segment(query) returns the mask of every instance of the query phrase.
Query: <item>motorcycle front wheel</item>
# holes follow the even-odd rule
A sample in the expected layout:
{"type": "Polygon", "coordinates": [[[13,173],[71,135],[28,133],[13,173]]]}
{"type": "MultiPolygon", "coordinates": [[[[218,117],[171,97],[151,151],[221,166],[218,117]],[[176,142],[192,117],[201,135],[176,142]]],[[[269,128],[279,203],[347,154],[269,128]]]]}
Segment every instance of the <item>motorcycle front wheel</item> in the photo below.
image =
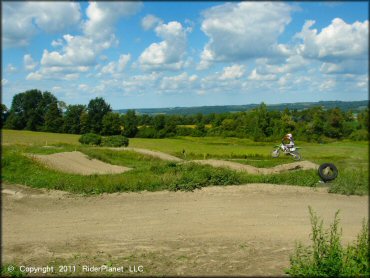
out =
{"type": "Polygon", "coordinates": [[[272,152],[271,154],[273,158],[275,158],[279,157],[280,153],[278,149],[277,149],[273,151],[272,152]]]}

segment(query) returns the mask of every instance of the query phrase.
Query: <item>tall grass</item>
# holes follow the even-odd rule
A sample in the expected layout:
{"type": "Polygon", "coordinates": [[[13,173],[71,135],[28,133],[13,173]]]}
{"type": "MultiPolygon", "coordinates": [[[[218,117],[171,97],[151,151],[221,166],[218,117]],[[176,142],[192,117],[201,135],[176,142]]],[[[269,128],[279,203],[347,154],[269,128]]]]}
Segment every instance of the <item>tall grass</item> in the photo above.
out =
{"type": "Polygon", "coordinates": [[[363,222],[362,229],[354,243],[350,244],[346,247],[343,247],[341,241],[341,231],[339,228],[339,211],[336,212],[333,222],[328,230],[323,230],[323,222],[315,213],[310,206],[309,208],[312,230],[311,236],[312,246],[304,246],[298,242],[294,253],[290,258],[291,267],[285,272],[292,276],[319,277],[341,277],[345,276],[358,277],[369,277],[370,273],[370,267],[369,262],[370,258],[369,247],[369,232],[368,223],[363,222]]]}

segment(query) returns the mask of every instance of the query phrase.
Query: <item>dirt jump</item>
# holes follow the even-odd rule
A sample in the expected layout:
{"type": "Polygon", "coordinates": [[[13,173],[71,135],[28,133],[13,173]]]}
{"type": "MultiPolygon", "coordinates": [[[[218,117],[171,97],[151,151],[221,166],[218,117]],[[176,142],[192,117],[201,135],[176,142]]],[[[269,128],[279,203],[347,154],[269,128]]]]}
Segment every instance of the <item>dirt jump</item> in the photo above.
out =
{"type": "Polygon", "coordinates": [[[162,160],[172,161],[175,162],[179,162],[183,160],[175,156],[173,156],[163,152],[146,149],[130,147],[125,147],[127,148],[109,148],[107,149],[122,151],[132,151],[146,155],[147,155],[158,158],[162,160]]]}
{"type": "Polygon", "coordinates": [[[56,153],[48,155],[29,155],[34,159],[40,162],[47,167],[58,170],[64,172],[83,175],[104,174],[114,174],[126,172],[132,169],[131,168],[109,164],[103,162],[99,160],[89,158],[88,156],[78,151],[72,152],[66,152],[56,153]]]}
{"type": "Polygon", "coordinates": [[[193,160],[192,162],[209,165],[216,167],[228,168],[233,170],[246,172],[252,174],[274,174],[283,172],[287,171],[298,170],[303,170],[318,169],[319,165],[308,161],[302,161],[284,164],[269,168],[260,168],[252,166],[234,162],[222,160],[209,159],[205,160],[193,160]]]}
{"type": "Polygon", "coordinates": [[[308,188],[292,186],[259,184],[251,184],[243,186],[210,187],[192,192],[167,192],[117,193],[86,197],[58,191],[34,189],[23,186],[3,184],[2,191],[2,257],[3,263],[15,262],[19,265],[24,264],[40,266],[52,263],[82,265],[82,264],[99,265],[110,263],[116,265],[141,264],[144,268],[144,275],[265,275],[284,275],[284,268],[289,267],[289,255],[293,252],[296,239],[308,245],[311,229],[308,210],[309,205],[324,219],[325,227],[332,223],[335,211],[340,210],[340,225],[343,230],[343,244],[352,241],[361,229],[362,219],[368,215],[368,196],[347,196],[327,193],[325,188],[308,188]]]}

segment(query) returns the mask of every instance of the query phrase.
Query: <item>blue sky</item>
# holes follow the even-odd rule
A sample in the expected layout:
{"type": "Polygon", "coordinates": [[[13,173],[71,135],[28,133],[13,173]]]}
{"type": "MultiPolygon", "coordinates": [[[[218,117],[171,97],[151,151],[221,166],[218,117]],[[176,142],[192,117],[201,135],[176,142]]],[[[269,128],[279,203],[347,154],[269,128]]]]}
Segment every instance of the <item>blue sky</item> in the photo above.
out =
{"type": "Polygon", "coordinates": [[[2,100],[9,108],[14,94],[34,88],[49,91],[68,104],[87,104],[90,99],[101,96],[115,109],[260,103],[273,103],[330,100],[368,100],[368,2],[2,2],[2,100]]]}

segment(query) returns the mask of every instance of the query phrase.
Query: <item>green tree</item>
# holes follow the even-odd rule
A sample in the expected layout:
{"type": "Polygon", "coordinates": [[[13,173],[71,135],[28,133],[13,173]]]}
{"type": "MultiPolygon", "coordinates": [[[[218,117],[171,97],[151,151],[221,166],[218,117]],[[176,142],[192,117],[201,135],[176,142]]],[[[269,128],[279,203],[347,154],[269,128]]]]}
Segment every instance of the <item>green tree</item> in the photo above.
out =
{"type": "MultiPolygon", "coordinates": [[[[64,118],[64,132],[74,134],[80,134],[81,132],[81,127],[82,123],[81,122],[81,118],[84,112],[85,113],[87,117],[86,110],[86,109],[85,105],[69,105],[66,110],[64,118]]],[[[85,133],[88,131],[87,129],[85,133]]]]}
{"type": "Polygon", "coordinates": [[[84,110],[81,114],[80,119],[80,134],[84,134],[89,133],[90,129],[89,124],[89,120],[87,111],[84,110]]]}
{"type": "Polygon", "coordinates": [[[102,134],[105,135],[117,135],[121,134],[121,122],[120,115],[117,113],[110,112],[106,114],[105,114],[102,120],[102,134]]]}
{"type": "Polygon", "coordinates": [[[58,107],[58,106],[57,102],[55,102],[50,104],[48,109],[45,115],[45,131],[54,132],[62,132],[63,127],[63,123],[62,112],[58,107]]]}
{"type": "Polygon", "coordinates": [[[99,134],[102,132],[102,126],[103,126],[102,122],[103,118],[107,113],[112,111],[112,110],[109,104],[107,104],[103,98],[97,97],[97,98],[90,100],[90,101],[87,108],[88,114],[88,124],[90,131],[94,133],[99,134]]]}
{"type": "Polygon", "coordinates": [[[135,137],[138,132],[138,119],[136,115],[135,110],[128,110],[126,114],[124,115],[123,120],[124,129],[123,131],[123,135],[130,138],[135,137]]]}
{"type": "Polygon", "coordinates": [[[154,116],[153,123],[155,130],[158,131],[164,128],[165,126],[165,116],[163,114],[159,114],[159,115],[154,116]]]}

